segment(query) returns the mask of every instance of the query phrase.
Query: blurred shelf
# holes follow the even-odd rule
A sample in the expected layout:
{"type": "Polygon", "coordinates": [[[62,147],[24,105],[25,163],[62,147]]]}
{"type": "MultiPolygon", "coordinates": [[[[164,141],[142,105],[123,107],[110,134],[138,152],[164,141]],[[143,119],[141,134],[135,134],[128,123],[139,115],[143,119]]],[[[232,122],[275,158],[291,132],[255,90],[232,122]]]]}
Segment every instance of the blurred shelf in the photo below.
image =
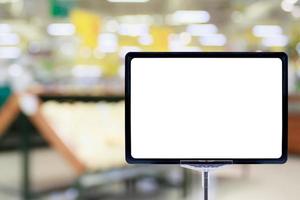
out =
{"type": "Polygon", "coordinates": [[[54,100],[58,102],[88,102],[107,101],[112,102],[117,101],[124,100],[124,96],[118,95],[106,95],[100,96],[102,95],[96,96],[89,96],[79,95],[61,94],[55,94],[43,93],[45,94],[40,94],[39,97],[42,101],[45,101],[54,100]]]}
{"type": "Polygon", "coordinates": [[[124,92],[124,81],[118,79],[116,80],[104,80],[96,84],[91,85],[87,84],[88,85],[75,84],[65,83],[41,85],[41,84],[34,85],[28,89],[28,92],[34,94],[43,98],[62,98],[66,97],[78,99],[99,98],[99,97],[106,98],[114,97],[119,98],[124,98],[125,93],[124,92]]]}

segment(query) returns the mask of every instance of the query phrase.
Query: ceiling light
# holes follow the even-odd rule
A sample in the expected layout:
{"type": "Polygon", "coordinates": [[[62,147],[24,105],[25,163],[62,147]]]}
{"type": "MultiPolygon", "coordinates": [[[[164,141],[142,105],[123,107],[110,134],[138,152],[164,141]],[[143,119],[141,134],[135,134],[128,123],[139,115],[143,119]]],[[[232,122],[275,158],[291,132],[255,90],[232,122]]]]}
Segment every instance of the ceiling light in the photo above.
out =
{"type": "Polygon", "coordinates": [[[262,44],[267,47],[283,47],[287,45],[288,43],[288,37],[285,35],[278,35],[276,36],[263,38],[262,40],[262,44]]]}
{"type": "Polygon", "coordinates": [[[186,31],[190,33],[191,35],[195,36],[199,36],[215,34],[218,30],[219,29],[215,26],[217,25],[211,24],[191,24],[193,25],[188,25],[186,29],[186,31]]]}
{"type": "Polygon", "coordinates": [[[172,51],[179,50],[185,48],[187,44],[188,45],[191,41],[191,37],[190,33],[184,32],[183,32],[179,34],[170,34],[168,39],[169,41],[169,49],[172,51]]]}
{"type": "Polygon", "coordinates": [[[8,24],[0,24],[0,33],[7,33],[11,31],[11,26],[8,24]]]}
{"type": "Polygon", "coordinates": [[[20,1],[18,0],[0,0],[0,4],[9,3],[16,3],[20,1]]]}
{"type": "Polygon", "coordinates": [[[179,10],[172,14],[167,16],[167,21],[169,24],[178,25],[182,24],[201,23],[205,23],[209,21],[210,17],[209,13],[207,11],[199,10],[179,10]]]}
{"type": "Polygon", "coordinates": [[[105,30],[103,31],[112,32],[117,32],[119,24],[116,20],[108,20],[104,25],[103,29],[105,30]]]}
{"type": "Polygon", "coordinates": [[[145,3],[149,1],[150,0],[107,0],[108,2],[115,3],[145,3]]]}
{"type": "Polygon", "coordinates": [[[224,46],[227,40],[225,36],[226,35],[220,34],[214,34],[205,36],[199,38],[199,43],[200,41],[201,45],[206,46],[224,46]]]}
{"type": "Polygon", "coordinates": [[[47,28],[47,33],[48,31],[49,35],[58,36],[69,36],[74,34],[75,32],[75,26],[73,24],[69,23],[52,23],[54,24],[50,24],[47,28]]]}
{"type": "Polygon", "coordinates": [[[300,18],[300,7],[296,6],[298,7],[294,7],[294,10],[293,8],[292,13],[293,17],[298,18],[300,18]]]}
{"type": "Polygon", "coordinates": [[[145,24],[149,25],[153,24],[155,20],[154,17],[155,16],[147,15],[139,14],[135,14],[133,15],[122,15],[118,17],[117,16],[117,20],[121,23],[141,24],[145,24]]]}
{"type": "Polygon", "coordinates": [[[137,24],[125,23],[121,23],[119,27],[119,31],[118,31],[120,35],[124,35],[133,36],[133,37],[143,35],[148,34],[148,30],[149,28],[147,24],[137,24]]]}
{"type": "Polygon", "coordinates": [[[0,45],[7,46],[13,45],[17,45],[20,41],[20,39],[18,35],[14,33],[0,33],[0,45]]]}
{"type": "Polygon", "coordinates": [[[292,3],[290,3],[284,0],[284,1],[281,2],[281,6],[282,10],[286,11],[287,12],[291,12],[293,10],[294,6],[294,4],[292,3]]]}
{"type": "Polygon", "coordinates": [[[255,36],[260,37],[266,37],[271,36],[278,35],[282,34],[282,28],[280,26],[274,25],[257,25],[253,27],[252,31],[255,36]]]}
{"type": "Polygon", "coordinates": [[[291,4],[296,4],[298,0],[283,0],[291,4]]]}
{"type": "Polygon", "coordinates": [[[147,34],[148,35],[144,35],[140,36],[138,41],[143,45],[151,45],[153,43],[153,39],[151,35],[147,34]]]}
{"type": "Polygon", "coordinates": [[[103,33],[99,35],[98,39],[99,47],[101,52],[109,53],[116,52],[118,47],[118,39],[116,35],[112,33],[103,33]]]}
{"type": "Polygon", "coordinates": [[[18,58],[21,54],[21,49],[17,47],[0,47],[0,58],[3,59],[11,59],[18,58]]]}

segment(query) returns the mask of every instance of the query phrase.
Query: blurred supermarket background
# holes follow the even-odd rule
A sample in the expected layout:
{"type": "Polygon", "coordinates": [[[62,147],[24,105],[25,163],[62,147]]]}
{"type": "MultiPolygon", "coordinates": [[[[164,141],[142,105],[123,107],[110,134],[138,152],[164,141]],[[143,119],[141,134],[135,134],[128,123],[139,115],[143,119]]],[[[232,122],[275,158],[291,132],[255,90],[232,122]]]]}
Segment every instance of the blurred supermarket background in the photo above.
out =
{"type": "Polygon", "coordinates": [[[177,166],[128,166],[124,162],[124,55],[129,51],[285,51],[289,56],[289,162],[282,166],[237,166],[224,168],[215,173],[212,184],[212,199],[226,200],[231,199],[256,199],[273,200],[282,199],[297,200],[300,195],[300,26],[300,1],[295,0],[100,0],[0,0],[0,169],[0,199],[131,199],[174,200],[185,199],[189,200],[201,199],[201,181],[198,174],[182,169],[177,166]]]}

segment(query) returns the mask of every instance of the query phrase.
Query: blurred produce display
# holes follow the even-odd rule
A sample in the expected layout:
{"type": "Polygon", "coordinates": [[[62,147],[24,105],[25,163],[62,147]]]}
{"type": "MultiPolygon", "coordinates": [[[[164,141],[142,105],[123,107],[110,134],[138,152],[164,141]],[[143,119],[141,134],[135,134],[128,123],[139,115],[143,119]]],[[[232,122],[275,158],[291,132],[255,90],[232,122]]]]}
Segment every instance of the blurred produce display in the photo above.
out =
{"type": "Polygon", "coordinates": [[[125,136],[124,132],[125,128],[124,115],[124,102],[110,103],[105,102],[93,103],[85,103],[81,102],[71,103],[60,103],[53,101],[49,101],[42,104],[42,112],[50,124],[61,139],[90,170],[103,170],[105,169],[121,167],[125,165],[125,156],[124,152],[125,146],[125,136]]]}

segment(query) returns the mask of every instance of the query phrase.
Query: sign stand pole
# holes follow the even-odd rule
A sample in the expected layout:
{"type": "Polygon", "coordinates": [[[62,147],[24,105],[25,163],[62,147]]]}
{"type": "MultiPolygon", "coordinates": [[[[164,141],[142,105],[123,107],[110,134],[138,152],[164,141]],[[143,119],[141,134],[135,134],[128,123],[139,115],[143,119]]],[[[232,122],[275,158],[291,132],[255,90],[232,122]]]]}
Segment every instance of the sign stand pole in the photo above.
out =
{"type": "Polygon", "coordinates": [[[208,170],[203,170],[202,173],[202,185],[204,193],[204,200],[208,200],[208,190],[209,178],[209,174],[208,170]]]}
{"type": "Polygon", "coordinates": [[[208,200],[209,198],[209,171],[212,169],[218,168],[228,164],[232,164],[232,161],[216,161],[216,163],[215,163],[211,161],[208,162],[212,162],[211,164],[206,161],[181,161],[180,167],[186,168],[200,172],[201,172],[202,176],[202,180],[203,196],[203,200],[208,200]],[[191,163],[195,163],[196,164],[191,164],[191,163]],[[204,163],[206,164],[203,164],[204,163]]]}

